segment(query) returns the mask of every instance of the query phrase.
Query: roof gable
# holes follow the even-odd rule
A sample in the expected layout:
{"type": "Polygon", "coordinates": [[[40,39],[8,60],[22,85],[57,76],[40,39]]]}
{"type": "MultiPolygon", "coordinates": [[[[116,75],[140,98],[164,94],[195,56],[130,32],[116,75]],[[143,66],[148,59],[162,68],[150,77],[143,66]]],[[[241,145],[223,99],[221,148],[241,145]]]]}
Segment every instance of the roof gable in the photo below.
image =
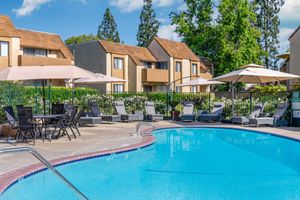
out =
{"type": "Polygon", "coordinates": [[[0,15],[0,36],[5,37],[18,37],[18,34],[16,29],[14,25],[8,16],[0,15]]]}
{"type": "Polygon", "coordinates": [[[100,43],[105,50],[106,52],[111,53],[123,55],[127,55],[131,57],[131,58],[137,65],[141,65],[141,61],[155,62],[157,61],[155,57],[153,55],[149,50],[148,48],[142,47],[131,46],[113,42],[103,40],[99,40],[100,43]]]}
{"type": "Polygon", "coordinates": [[[289,38],[289,40],[300,30],[300,26],[298,26],[296,30],[293,32],[289,38]]]}
{"type": "Polygon", "coordinates": [[[185,43],[181,42],[176,42],[171,40],[155,37],[155,39],[160,46],[166,51],[166,53],[175,58],[180,59],[188,59],[194,61],[198,61],[200,60],[185,43]]]}

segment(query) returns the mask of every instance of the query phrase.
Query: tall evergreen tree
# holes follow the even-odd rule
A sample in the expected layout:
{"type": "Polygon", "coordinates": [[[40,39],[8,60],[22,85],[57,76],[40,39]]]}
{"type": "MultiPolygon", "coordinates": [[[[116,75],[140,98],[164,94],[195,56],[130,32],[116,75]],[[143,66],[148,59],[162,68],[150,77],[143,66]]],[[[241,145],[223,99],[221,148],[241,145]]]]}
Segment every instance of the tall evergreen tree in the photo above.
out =
{"type": "Polygon", "coordinates": [[[248,0],[220,0],[220,3],[218,7],[219,13],[217,20],[217,40],[218,46],[215,52],[215,74],[220,75],[235,70],[239,67],[246,64],[253,63],[259,63],[259,58],[262,52],[258,40],[260,36],[259,32],[255,26],[256,16],[251,5],[248,0]]]}
{"type": "Polygon", "coordinates": [[[144,0],[144,4],[140,15],[140,22],[138,31],[137,36],[138,46],[142,46],[145,47],[149,46],[149,45],[153,39],[153,38],[157,36],[158,31],[160,23],[159,22],[156,18],[156,16],[153,8],[152,7],[152,0],[144,0]]]}
{"type": "Polygon", "coordinates": [[[98,28],[98,32],[97,35],[99,39],[111,41],[116,42],[120,42],[119,32],[117,30],[117,25],[112,14],[111,13],[109,8],[107,8],[103,17],[103,20],[101,24],[98,28]]]}
{"type": "Polygon", "coordinates": [[[213,17],[214,12],[213,9],[213,0],[187,0],[185,1],[187,9],[178,13],[171,13],[170,16],[172,20],[172,24],[176,25],[175,31],[181,36],[183,41],[198,55],[204,56],[213,59],[215,42],[214,34],[213,17]]]}
{"type": "Polygon", "coordinates": [[[99,38],[95,35],[91,34],[87,35],[83,34],[83,35],[76,36],[72,36],[66,39],[65,42],[66,45],[75,44],[84,43],[82,42],[87,42],[95,40],[96,40],[99,38]]]}
{"type": "Polygon", "coordinates": [[[280,20],[278,16],[281,7],[284,3],[284,0],[253,0],[254,7],[257,15],[257,25],[261,33],[260,43],[265,54],[261,58],[265,66],[269,68],[277,68],[277,63],[278,59],[276,57],[278,53],[279,41],[279,30],[280,20]]]}

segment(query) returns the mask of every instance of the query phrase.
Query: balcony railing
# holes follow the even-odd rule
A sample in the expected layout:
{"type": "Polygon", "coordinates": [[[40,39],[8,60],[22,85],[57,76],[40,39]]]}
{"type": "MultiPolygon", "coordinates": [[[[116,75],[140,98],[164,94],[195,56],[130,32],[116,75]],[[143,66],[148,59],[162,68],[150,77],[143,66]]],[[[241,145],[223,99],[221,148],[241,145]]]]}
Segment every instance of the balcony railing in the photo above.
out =
{"type": "Polygon", "coordinates": [[[169,81],[169,72],[168,70],[158,69],[142,69],[142,82],[145,83],[168,83],[169,81]]]}
{"type": "Polygon", "coordinates": [[[32,66],[49,65],[71,65],[71,59],[61,58],[55,58],[45,57],[31,56],[19,55],[19,65],[22,66],[32,66]]]}

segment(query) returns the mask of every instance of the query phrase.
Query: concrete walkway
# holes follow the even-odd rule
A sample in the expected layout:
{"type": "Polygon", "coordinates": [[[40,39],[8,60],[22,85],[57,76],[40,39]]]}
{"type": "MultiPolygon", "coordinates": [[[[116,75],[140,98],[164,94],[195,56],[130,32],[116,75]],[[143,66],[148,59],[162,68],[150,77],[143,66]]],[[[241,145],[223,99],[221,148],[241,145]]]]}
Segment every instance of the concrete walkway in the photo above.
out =
{"type": "MultiPolygon", "coordinates": [[[[109,149],[112,149],[120,147],[125,147],[142,141],[142,137],[136,135],[135,132],[136,123],[117,123],[113,124],[102,124],[96,127],[90,127],[80,128],[82,135],[70,142],[67,137],[59,138],[58,140],[46,141],[44,143],[39,139],[34,147],[41,154],[48,160],[84,153],[92,152],[109,149]]],[[[191,123],[177,123],[164,121],[155,123],[155,126],[160,127],[182,127],[189,126],[212,127],[227,127],[240,128],[268,132],[293,138],[300,139],[300,128],[277,128],[265,127],[255,128],[232,125],[214,123],[212,124],[206,124],[197,122],[191,123]]],[[[0,155],[0,176],[5,173],[30,164],[37,162],[30,154],[24,153],[20,153],[18,154],[4,154],[0,155]]],[[[7,144],[0,144],[0,148],[9,148],[14,146],[7,144]]],[[[18,143],[17,147],[26,146],[32,147],[31,145],[18,143]]]]}

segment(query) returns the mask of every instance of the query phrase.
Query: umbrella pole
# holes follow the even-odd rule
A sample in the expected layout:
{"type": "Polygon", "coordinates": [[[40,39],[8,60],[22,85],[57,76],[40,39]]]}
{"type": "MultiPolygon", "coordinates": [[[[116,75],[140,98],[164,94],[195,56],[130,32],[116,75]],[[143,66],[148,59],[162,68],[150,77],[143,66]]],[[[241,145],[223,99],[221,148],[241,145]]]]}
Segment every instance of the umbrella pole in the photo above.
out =
{"type": "Polygon", "coordinates": [[[43,104],[43,112],[45,116],[46,114],[46,106],[45,91],[45,80],[42,80],[42,94],[43,98],[42,96],[43,104]]]}
{"type": "Polygon", "coordinates": [[[232,92],[232,116],[234,116],[235,107],[234,103],[235,97],[234,98],[235,94],[234,96],[235,91],[234,93],[235,86],[234,88],[234,82],[232,82],[231,84],[232,90],[231,88],[232,92]]]}

